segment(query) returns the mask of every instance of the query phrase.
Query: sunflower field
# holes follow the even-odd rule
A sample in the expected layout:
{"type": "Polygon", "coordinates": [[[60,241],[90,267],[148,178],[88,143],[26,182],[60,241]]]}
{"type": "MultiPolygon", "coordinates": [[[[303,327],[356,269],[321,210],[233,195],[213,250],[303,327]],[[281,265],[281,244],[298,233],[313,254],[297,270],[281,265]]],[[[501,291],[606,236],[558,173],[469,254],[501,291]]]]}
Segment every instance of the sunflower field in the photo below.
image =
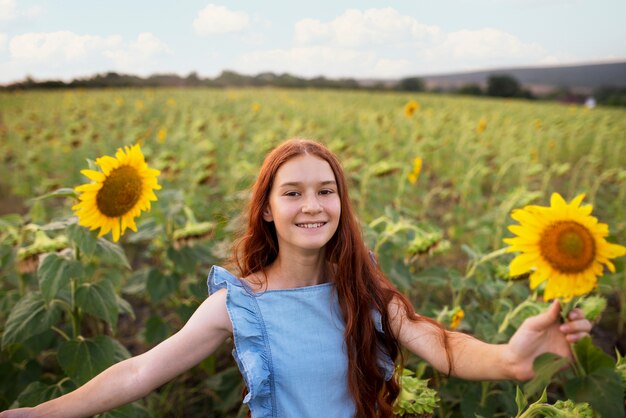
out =
{"type": "MultiPolygon", "coordinates": [[[[252,89],[115,89],[12,92],[0,92],[0,409],[33,405],[71,391],[116,361],[144,352],[178,330],[207,296],[206,277],[211,264],[224,265],[243,220],[241,213],[266,152],[287,138],[304,137],[321,141],[338,154],[349,177],[351,197],[359,213],[364,236],[390,279],[412,300],[417,312],[437,319],[447,327],[495,343],[505,343],[525,318],[549,306],[543,299],[564,295],[564,303],[578,303],[595,323],[592,336],[574,345],[577,363],[565,369],[565,359],[545,355],[536,360],[536,377],[528,382],[468,382],[440,374],[414,356],[407,355],[397,416],[479,417],[592,416],[611,418],[624,416],[624,388],[626,384],[626,272],[623,246],[626,242],[626,110],[542,102],[367,91],[252,89]]],[[[242,380],[230,354],[232,342],[190,370],[138,402],[100,416],[115,417],[243,417],[242,380]]]]}

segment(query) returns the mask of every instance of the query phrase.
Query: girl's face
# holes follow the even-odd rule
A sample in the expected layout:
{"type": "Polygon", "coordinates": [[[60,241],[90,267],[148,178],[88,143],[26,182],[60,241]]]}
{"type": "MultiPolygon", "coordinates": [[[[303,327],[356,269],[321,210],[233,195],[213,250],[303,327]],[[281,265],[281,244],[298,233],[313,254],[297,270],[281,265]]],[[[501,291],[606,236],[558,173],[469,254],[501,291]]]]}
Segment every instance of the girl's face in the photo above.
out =
{"type": "Polygon", "coordinates": [[[291,250],[320,251],[332,237],[337,229],[341,212],[341,207],[336,180],[330,165],[325,160],[306,154],[291,159],[281,165],[275,176],[269,198],[269,202],[263,213],[264,220],[268,222],[274,222],[280,251],[291,250]]]}

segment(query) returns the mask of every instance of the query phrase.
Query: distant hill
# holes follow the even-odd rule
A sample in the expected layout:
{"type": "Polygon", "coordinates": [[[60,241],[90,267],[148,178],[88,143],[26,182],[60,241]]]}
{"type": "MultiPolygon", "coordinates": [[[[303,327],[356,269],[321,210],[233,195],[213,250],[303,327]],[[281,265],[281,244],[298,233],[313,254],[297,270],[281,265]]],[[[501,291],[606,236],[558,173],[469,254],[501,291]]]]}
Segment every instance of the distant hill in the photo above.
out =
{"type": "Polygon", "coordinates": [[[568,66],[548,67],[508,68],[439,75],[418,75],[423,81],[427,89],[433,89],[452,90],[468,84],[478,84],[484,87],[487,83],[487,79],[492,75],[510,75],[526,88],[537,94],[541,94],[560,87],[565,87],[575,92],[588,93],[602,87],[626,87],[626,61],[624,62],[568,66]]]}

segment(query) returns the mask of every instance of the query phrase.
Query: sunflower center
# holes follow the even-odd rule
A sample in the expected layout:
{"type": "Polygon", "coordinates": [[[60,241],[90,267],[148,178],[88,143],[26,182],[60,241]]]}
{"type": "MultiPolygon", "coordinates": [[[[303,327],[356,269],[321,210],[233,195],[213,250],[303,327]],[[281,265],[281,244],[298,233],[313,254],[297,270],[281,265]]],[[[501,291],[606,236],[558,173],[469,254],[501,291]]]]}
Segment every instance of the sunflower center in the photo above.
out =
{"type": "Polygon", "coordinates": [[[582,272],[592,265],[595,258],[596,252],[595,240],[589,230],[579,223],[572,221],[561,221],[555,223],[547,228],[543,233],[540,239],[539,245],[541,254],[554,269],[563,273],[577,273],[582,272]]]}
{"type": "Polygon", "coordinates": [[[142,179],[136,169],[130,166],[122,166],[112,170],[105,180],[103,186],[98,192],[96,198],[96,204],[101,213],[109,217],[118,217],[123,215],[129,211],[135,205],[142,195],[142,179]]]}

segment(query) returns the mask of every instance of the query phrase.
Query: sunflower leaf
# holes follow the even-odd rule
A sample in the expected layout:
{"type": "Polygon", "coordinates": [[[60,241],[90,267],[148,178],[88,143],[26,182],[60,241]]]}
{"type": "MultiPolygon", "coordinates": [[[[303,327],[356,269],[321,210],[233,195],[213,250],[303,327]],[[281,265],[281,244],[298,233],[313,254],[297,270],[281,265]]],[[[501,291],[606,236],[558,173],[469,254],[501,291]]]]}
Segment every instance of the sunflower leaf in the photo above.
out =
{"type": "Polygon", "coordinates": [[[84,339],[67,341],[62,343],[58,351],[57,355],[59,363],[67,375],[77,384],[82,385],[115,362],[116,347],[112,339],[107,336],[101,335],[91,339],[84,339]]]}
{"type": "Polygon", "coordinates": [[[611,357],[593,344],[591,337],[586,337],[574,344],[573,349],[574,349],[579,363],[588,374],[600,369],[607,368],[611,369],[615,367],[615,363],[611,357]]]}
{"type": "Polygon", "coordinates": [[[40,200],[55,197],[72,197],[77,198],[78,195],[76,191],[72,188],[60,188],[51,192],[35,198],[32,200],[40,200]]]}
{"type": "Polygon", "coordinates": [[[92,256],[96,248],[96,233],[85,228],[77,224],[73,224],[75,225],[70,225],[67,229],[67,233],[70,240],[74,242],[78,249],[84,254],[88,256],[92,256]]]}
{"type": "Polygon", "coordinates": [[[587,375],[575,377],[567,382],[564,386],[565,393],[568,398],[578,403],[586,402],[603,418],[624,417],[624,388],[620,377],[614,369],[608,368],[600,368],[587,375]]]}
{"type": "Polygon", "coordinates": [[[96,243],[97,249],[96,248],[97,253],[103,262],[109,264],[116,266],[122,266],[128,269],[131,269],[130,265],[122,247],[107,240],[103,238],[99,238],[96,243]]]}
{"type": "Polygon", "coordinates": [[[99,415],[99,417],[104,418],[128,418],[147,417],[150,415],[146,410],[141,404],[136,402],[137,403],[128,404],[123,406],[99,415]]]}
{"type": "Polygon", "coordinates": [[[48,304],[40,292],[33,292],[26,295],[13,307],[5,324],[2,339],[2,348],[14,343],[18,343],[26,341],[30,337],[43,333],[58,322],[61,312],[57,304],[48,304]]]}
{"type": "Polygon", "coordinates": [[[524,392],[527,398],[532,397],[548,385],[551,381],[553,376],[568,364],[568,359],[552,353],[545,353],[535,358],[533,365],[533,369],[535,373],[534,377],[524,385],[524,392]]]}
{"type": "Polygon", "coordinates": [[[29,384],[18,396],[17,401],[19,407],[33,407],[48,400],[56,398],[70,391],[69,382],[64,385],[55,384],[53,385],[48,385],[37,381],[29,384]]]}
{"type": "Polygon", "coordinates": [[[116,328],[119,310],[116,295],[112,285],[109,281],[103,280],[96,283],[84,283],[76,290],[76,302],[79,307],[89,314],[106,321],[114,329],[116,328]]]}
{"type": "Polygon", "coordinates": [[[39,286],[42,294],[47,302],[49,302],[56,297],[59,291],[68,286],[72,278],[79,277],[82,273],[82,268],[81,264],[74,260],[69,260],[57,254],[47,254],[39,266],[37,274],[39,279],[39,286]]]}
{"type": "Polygon", "coordinates": [[[152,301],[157,302],[163,299],[175,291],[178,285],[179,278],[174,275],[166,275],[157,269],[151,269],[148,276],[146,287],[152,301]]]}

